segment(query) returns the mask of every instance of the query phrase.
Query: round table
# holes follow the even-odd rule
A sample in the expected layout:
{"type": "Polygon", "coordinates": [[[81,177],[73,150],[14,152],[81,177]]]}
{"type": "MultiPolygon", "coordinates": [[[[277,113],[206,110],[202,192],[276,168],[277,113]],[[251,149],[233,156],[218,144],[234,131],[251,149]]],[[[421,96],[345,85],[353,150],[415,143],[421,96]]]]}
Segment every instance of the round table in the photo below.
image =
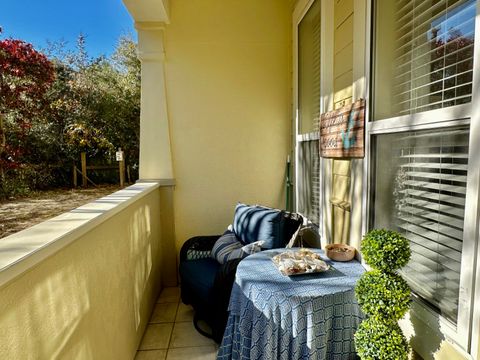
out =
{"type": "Polygon", "coordinates": [[[363,317],[354,295],[354,286],[364,271],[362,265],[356,260],[348,262],[336,262],[328,260],[322,250],[315,249],[331,267],[328,271],[321,273],[287,276],[282,275],[271,259],[286,249],[275,249],[254,254],[241,261],[238,267],[229,305],[229,318],[222,342],[217,355],[217,360],[236,359],[283,359],[287,360],[304,359],[356,359],[353,337],[355,331],[363,317]]]}

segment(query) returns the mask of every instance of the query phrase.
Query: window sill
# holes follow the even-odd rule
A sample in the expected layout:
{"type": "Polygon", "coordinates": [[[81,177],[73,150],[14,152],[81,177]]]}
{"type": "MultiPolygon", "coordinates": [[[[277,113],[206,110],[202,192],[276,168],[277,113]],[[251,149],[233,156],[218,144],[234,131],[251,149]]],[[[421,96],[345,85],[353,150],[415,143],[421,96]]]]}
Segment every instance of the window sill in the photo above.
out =
{"type": "MultiPolygon", "coordinates": [[[[433,344],[436,340],[435,347],[438,352],[442,342],[448,343],[455,351],[458,355],[465,359],[474,359],[466,352],[466,339],[460,339],[458,334],[456,325],[449,321],[433,310],[421,300],[414,297],[411,304],[410,311],[406,318],[401,320],[400,324],[407,338],[419,335],[422,343],[431,341],[433,344]],[[428,336],[423,335],[422,326],[419,326],[419,322],[423,323],[423,326],[429,330],[433,336],[428,336]]],[[[411,346],[417,351],[414,345],[411,346]]]]}

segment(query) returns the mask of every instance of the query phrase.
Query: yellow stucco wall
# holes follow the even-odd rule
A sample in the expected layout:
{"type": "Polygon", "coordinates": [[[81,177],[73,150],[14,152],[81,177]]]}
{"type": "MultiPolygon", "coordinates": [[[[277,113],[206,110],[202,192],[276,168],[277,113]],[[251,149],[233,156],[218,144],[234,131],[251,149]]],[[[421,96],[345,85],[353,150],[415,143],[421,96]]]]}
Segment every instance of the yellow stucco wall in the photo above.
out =
{"type": "Polygon", "coordinates": [[[291,2],[287,0],[179,0],[171,3],[171,21],[165,31],[166,61],[165,65],[167,94],[174,173],[176,181],[175,198],[175,224],[178,248],[188,238],[195,235],[222,233],[232,220],[234,207],[237,202],[258,203],[276,207],[284,207],[284,185],[285,163],[291,147],[291,2]]]}
{"type": "Polygon", "coordinates": [[[0,288],[0,359],[133,359],[161,285],[160,274],[160,191],[156,189],[90,231],[22,275],[0,288]]]}

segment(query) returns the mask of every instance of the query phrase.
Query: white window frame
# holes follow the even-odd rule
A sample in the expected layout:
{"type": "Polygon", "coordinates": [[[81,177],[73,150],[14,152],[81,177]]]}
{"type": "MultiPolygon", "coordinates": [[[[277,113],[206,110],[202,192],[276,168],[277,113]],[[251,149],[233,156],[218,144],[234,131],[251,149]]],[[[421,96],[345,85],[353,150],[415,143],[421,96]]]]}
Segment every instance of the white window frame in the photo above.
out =
{"type": "MultiPolygon", "coordinates": [[[[293,124],[295,160],[295,179],[294,183],[295,188],[294,197],[295,211],[298,211],[299,188],[297,185],[300,177],[299,168],[299,143],[306,141],[320,140],[319,132],[312,132],[304,134],[300,134],[300,124],[298,110],[298,77],[299,73],[298,56],[298,28],[300,23],[310,8],[313,4],[315,0],[299,0],[297,3],[293,13],[292,29],[293,47],[293,57],[292,61],[293,65],[293,109],[294,119],[293,124]]],[[[326,13],[328,14],[330,2],[333,10],[333,5],[332,0],[316,0],[321,2],[321,31],[320,64],[320,113],[326,112],[326,106],[324,94],[329,93],[329,85],[323,75],[326,73],[325,68],[329,62],[325,55],[327,48],[326,42],[328,33],[327,29],[328,23],[326,13]]],[[[324,183],[322,175],[324,160],[320,156],[319,167],[319,184],[320,190],[319,219],[317,219],[320,233],[323,241],[325,238],[323,222],[324,222],[323,211],[324,183]]]]}
{"type": "MultiPolygon", "coordinates": [[[[366,187],[366,197],[363,210],[363,232],[367,233],[371,215],[370,209],[372,205],[370,196],[374,182],[372,168],[374,152],[372,148],[372,137],[376,135],[406,131],[436,129],[462,125],[470,125],[469,157],[465,211],[458,316],[456,325],[443,317],[428,306],[422,301],[414,299],[411,309],[415,314],[427,324],[439,324],[441,334],[458,345],[460,349],[478,357],[480,330],[480,303],[475,307],[475,296],[480,299],[480,263],[476,260],[480,258],[479,235],[480,167],[479,163],[480,145],[480,66],[480,1],[477,1],[476,8],[472,99],[471,103],[417,113],[412,115],[394,117],[382,120],[368,121],[366,125],[364,176],[364,183],[366,187]],[[475,279],[475,268],[477,275],[475,279]]],[[[366,43],[367,79],[367,103],[371,105],[374,98],[373,84],[374,56],[375,20],[373,10],[374,0],[368,0],[367,9],[368,38],[371,41],[366,43]]],[[[372,116],[370,110],[372,106],[367,106],[366,119],[370,120],[372,116]]]]}

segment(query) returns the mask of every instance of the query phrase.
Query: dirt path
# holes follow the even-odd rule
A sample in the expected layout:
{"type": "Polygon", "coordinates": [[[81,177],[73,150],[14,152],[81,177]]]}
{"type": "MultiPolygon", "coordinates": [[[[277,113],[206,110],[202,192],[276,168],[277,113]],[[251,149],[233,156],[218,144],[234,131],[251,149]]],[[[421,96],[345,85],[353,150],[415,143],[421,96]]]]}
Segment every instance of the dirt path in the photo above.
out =
{"type": "Polygon", "coordinates": [[[40,192],[35,194],[30,197],[4,202],[0,202],[0,239],[65,212],[69,211],[94,200],[119,190],[119,185],[108,185],[95,188],[83,189],[60,189],[40,192]]]}

